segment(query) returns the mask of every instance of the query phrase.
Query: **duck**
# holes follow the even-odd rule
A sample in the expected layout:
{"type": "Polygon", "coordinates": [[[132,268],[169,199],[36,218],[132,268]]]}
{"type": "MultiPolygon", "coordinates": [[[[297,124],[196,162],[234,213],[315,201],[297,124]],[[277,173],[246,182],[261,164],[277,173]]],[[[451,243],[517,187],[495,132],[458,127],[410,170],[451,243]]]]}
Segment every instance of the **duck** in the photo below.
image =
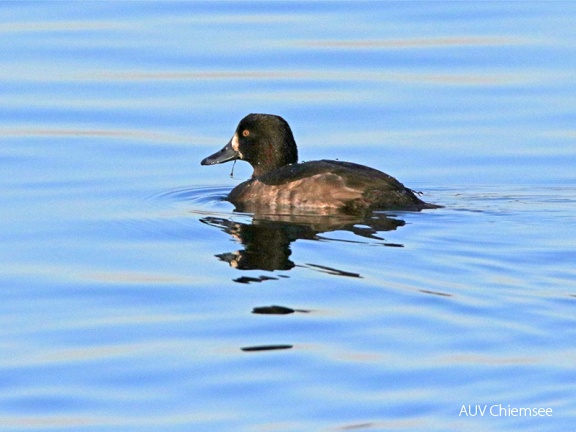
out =
{"type": "Polygon", "coordinates": [[[239,123],[230,141],[219,151],[203,159],[201,165],[212,165],[239,160],[248,162],[254,168],[251,178],[237,185],[225,199],[234,205],[236,211],[245,212],[289,213],[296,212],[323,214],[365,215],[369,212],[377,210],[418,211],[442,207],[422,201],[414,190],[408,188],[395,178],[374,168],[351,162],[335,160],[319,160],[298,163],[298,149],[291,129],[287,121],[278,115],[253,113],[244,117],[239,123]]]}

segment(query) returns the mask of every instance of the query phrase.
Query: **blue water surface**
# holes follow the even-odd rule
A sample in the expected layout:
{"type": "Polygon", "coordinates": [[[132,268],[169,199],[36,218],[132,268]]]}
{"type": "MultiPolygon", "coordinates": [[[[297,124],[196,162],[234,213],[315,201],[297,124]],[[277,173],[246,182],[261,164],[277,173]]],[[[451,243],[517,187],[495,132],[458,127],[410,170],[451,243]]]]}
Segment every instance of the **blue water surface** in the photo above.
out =
{"type": "Polygon", "coordinates": [[[573,264],[576,248],[576,3],[570,2],[3,2],[0,6],[0,278],[0,431],[344,431],[348,430],[505,431],[571,430],[576,419],[576,271],[573,264]],[[222,198],[252,172],[247,164],[223,165],[202,168],[199,161],[228,142],[239,120],[251,111],[282,115],[292,125],[302,160],[330,158],[366,164],[387,172],[444,208],[419,212],[380,212],[367,221],[327,216],[301,219],[238,213],[222,198]],[[511,409],[550,409],[542,415],[513,415],[511,409]]]}

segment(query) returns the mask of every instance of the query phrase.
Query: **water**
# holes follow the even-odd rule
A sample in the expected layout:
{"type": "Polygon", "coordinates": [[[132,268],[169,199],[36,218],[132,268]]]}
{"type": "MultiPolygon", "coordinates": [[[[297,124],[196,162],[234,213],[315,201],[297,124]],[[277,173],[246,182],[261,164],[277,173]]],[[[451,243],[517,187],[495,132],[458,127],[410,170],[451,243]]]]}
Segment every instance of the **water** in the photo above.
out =
{"type": "Polygon", "coordinates": [[[570,430],[576,418],[574,350],[576,328],[575,213],[576,8],[572,2],[351,2],[293,3],[7,2],[0,5],[0,177],[1,183],[0,430],[174,431],[513,430],[570,430]],[[245,164],[229,165],[200,167],[199,160],[224,146],[238,122],[249,111],[281,114],[291,123],[304,160],[335,158],[367,164],[390,173],[443,210],[381,213],[367,221],[322,218],[292,219],[238,214],[222,197],[251,172],[245,164]],[[551,416],[510,416],[507,408],[550,408],[551,416]]]}

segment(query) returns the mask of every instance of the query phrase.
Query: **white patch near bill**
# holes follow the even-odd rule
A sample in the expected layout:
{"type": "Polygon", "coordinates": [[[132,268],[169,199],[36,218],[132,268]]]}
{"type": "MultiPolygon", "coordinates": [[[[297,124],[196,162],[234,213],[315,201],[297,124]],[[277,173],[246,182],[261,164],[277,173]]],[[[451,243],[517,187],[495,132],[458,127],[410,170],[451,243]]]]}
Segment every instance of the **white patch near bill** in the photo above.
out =
{"type": "Polygon", "coordinates": [[[242,158],[243,160],[243,156],[242,154],[239,150],[239,144],[238,135],[239,134],[235,133],[231,140],[231,146],[238,154],[241,160],[242,158]]]}

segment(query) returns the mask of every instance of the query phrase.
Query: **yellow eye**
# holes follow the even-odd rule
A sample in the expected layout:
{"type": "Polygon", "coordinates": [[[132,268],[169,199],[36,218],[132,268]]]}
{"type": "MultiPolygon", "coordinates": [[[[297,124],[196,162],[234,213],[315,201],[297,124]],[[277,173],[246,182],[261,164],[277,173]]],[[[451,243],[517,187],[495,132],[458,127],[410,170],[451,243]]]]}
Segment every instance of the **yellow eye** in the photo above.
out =
{"type": "Polygon", "coordinates": [[[247,130],[243,130],[242,135],[245,137],[249,136],[250,133],[249,130],[245,129],[247,130]]]}

